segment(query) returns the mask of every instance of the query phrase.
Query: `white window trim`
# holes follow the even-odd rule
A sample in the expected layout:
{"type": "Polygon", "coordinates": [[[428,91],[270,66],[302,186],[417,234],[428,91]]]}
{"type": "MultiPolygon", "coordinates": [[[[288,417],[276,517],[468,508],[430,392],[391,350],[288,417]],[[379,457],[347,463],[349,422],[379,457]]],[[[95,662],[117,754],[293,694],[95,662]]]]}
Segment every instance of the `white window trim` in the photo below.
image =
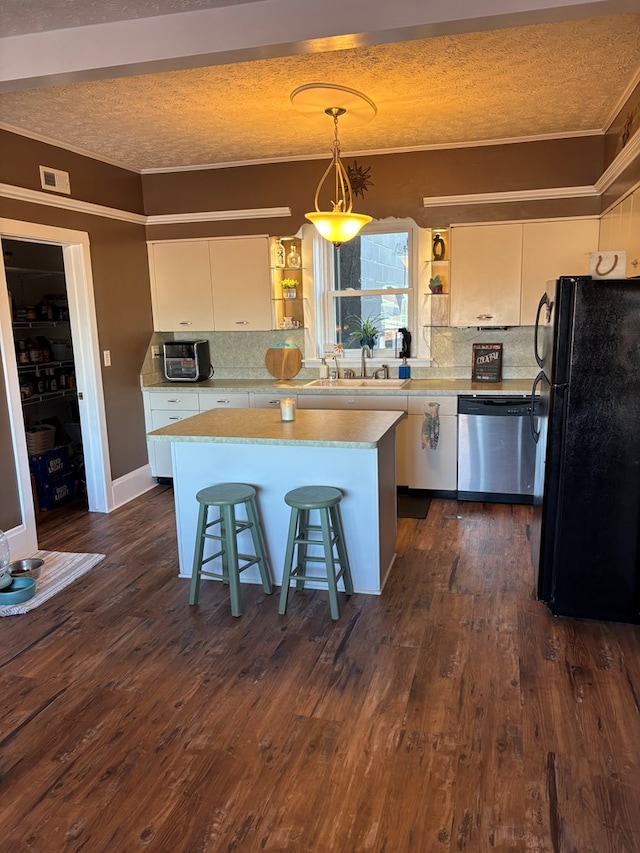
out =
{"type": "MultiPolygon", "coordinates": [[[[428,285],[431,271],[432,230],[419,227],[412,218],[390,218],[371,222],[360,233],[390,233],[396,230],[408,232],[409,272],[409,330],[412,335],[412,357],[409,362],[417,366],[431,364],[429,345],[429,327],[425,322],[426,296],[429,292],[428,285]]],[[[333,245],[323,238],[313,229],[312,242],[316,313],[314,346],[307,349],[305,360],[307,367],[319,364],[325,344],[329,344],[333,339],[332,321],[333,317],[331,292],[334,288],[334,274],[333,245]]],[[[346,350],[341,365],[347,367],[359,366],[361,356],[358,350],[346,350]]],[[[373,364],[381,364],[390,360],[396,361],[394,353],[378,349],[371,360],[373,364]]],[[[372,295],[388,292],[383,289],[366,292],[372,295]]]]}

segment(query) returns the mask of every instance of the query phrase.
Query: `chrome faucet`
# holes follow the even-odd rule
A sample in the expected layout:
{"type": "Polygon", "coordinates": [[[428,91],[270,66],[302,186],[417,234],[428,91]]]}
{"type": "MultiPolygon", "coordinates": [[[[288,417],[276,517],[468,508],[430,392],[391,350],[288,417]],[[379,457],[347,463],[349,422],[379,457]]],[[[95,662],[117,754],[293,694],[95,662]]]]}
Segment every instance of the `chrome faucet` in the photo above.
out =
{"type": "Polygon", "coordinates": [[[389,368],[387,364],[383,364],[381,367],[374,371],[373,378],[380,379],[389,379],[389,368]],[[381,376],[378,374],[382,374],[381,376]]]}
{"type": "Polygon", "coordinates": [[[366,377],[366,357],[371,358],[372,356],[371,349],[367,345],[363,345],[361,349],[361,377],[364,378],[366,377]]]}

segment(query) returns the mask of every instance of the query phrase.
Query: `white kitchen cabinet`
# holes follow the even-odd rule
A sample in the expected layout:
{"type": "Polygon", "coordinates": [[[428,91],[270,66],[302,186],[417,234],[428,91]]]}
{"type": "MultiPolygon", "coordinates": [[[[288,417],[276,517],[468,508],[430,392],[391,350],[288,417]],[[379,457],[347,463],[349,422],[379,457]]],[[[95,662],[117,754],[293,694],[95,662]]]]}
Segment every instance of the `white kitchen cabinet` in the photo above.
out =
{"type": "Polygon", "coordinates": [[[623,250],[627,252],[626,267],[626,277],[640,277],[640,187],[633,193],[628,195],[603,217],[600,222],[600,228],[599,251],[616,251],[623,250]]]}
{"type": "Polygon", "coordinates": [[[523,229],[522,224],[498,224],[496,225],[456,226],[451,228],[450,296],[450,326],[516,326],[520,324],[520,301],[523,229]]]}
{"type": "MultiPolygon", "coordinates": [[[[168,391],[154,392],[144,391],[143,395],[146,430],[150,431],[161,428],[177,421],[199,414],[198,393],[184,393],[168,391]]],[[[169,442],[160,442],[148,441],[147,445],[151,474],[155,477],[172,477],[171,456],[171,446],[169,442]]]]}
{"type": "Polygon", "coordinates": [[[155,331],[246,331],[267,330],[271,328],[271,302],[269,272],[269,252],[268,237],[257,237],[159,242],[149,244],[149,258],[155,331]]]}
{"type": "Polygon", "coordinates": [[[447,491],[455,491],[457,487],[457,396],[436,396],[422,398],[410,396],[408,400],[408,416],[405,425],[402,448],[398,461],[398,483],[410,488],[447,491]],[[437,449],[422,449],[422,432],[426,405],[434,402],[440,404],[439,415],[440,426],[437,449]]]}
{"type": "Polygon", "coordinates": [[[271,297],[268,237],[251,237],[209,240],[209,246],[215,331],[245,331],[270,330],[272,326],[271,297]]]}
{"type": "Polygon", "coordinates": [[[632,195],[632,204],[630,213],[629,234],[628,242],[626,246],[627,254],[627,277],[636,277],[640,276],[640,187],[632,195]]]}
{"type": "Polygon", "coordinates": [[[527,326],[534,325],[537,308],[540,298],[546,289],[546,283],[563,275],[587,275],[589,270],[589,254],[598,248],[599,220],[595,218],[557,221],[553,220],[525,223],[523,230],[522,283],[520,325],[527,326]]]}
{"type": "Polygon", "coordinates": [[[211,274],[208,241],[177,241],[164,243],[153,243],[148,246],[149,256],[154,326],[155,331],[208,331],[214,329],[213,299],[211,285],[211,274]]]}
{"type": "MultiPolygon", "coordinates": [[[[143,397],[146,429],[148,432],[215,408],[247,408],[251,405],[248,392],[189,391],[183,389],[169,390],[159,390],[143,389],[143,397]]],[[[171,453],[171,442],[147,441],[149,461],[152,476],[172,478],[171,453]]]]}

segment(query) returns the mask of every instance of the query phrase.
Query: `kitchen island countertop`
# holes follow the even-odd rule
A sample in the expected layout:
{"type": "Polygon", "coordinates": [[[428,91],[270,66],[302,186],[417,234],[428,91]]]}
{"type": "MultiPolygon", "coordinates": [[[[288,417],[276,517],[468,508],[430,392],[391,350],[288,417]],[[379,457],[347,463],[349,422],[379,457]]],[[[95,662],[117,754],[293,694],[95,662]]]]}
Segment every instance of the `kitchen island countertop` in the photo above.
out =
{"type": "Polygon", "coordinates": [[[213,409],[151,432],[149,436],[152,440],[236,444],[304,445],[314,447],[375,448],[386,433],[406,416],[401,412],[308,410],[297,411],[294,421],[281,421],[279,410],[269,409],[252,409],[249,415],[246,409],[213,409]]]}

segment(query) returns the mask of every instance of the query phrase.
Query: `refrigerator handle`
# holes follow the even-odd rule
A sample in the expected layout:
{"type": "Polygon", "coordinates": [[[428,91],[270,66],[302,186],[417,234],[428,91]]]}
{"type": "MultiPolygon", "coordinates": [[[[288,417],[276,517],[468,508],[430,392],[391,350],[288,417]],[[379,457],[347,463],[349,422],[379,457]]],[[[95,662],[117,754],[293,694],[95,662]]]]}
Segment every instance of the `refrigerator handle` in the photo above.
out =
{"type": "Polygon", "coordinates": [[[545,305],[547,306],[547,322],[549,320],[553,304],[549,299],[548,294],[545,292],[541,298],[537,309],[535,322],[534,335],[534,353],[536,361],[539,367],[545,367],[541,356],[539,353],[538,337],[540,318],[542,310],[545,305]]]}
{"type": "Polygon", "coordinates": [[[529,414],[530,416],[530,427],[532,436],[535,443],[537,444],[540,436],[540,430],[536,429],[535,419],[536,405],[536,393],[537,387],[540,383],[544,375],[543,371],[540,371],[534,380],[531,393],[531,401],[529,414]]]}

